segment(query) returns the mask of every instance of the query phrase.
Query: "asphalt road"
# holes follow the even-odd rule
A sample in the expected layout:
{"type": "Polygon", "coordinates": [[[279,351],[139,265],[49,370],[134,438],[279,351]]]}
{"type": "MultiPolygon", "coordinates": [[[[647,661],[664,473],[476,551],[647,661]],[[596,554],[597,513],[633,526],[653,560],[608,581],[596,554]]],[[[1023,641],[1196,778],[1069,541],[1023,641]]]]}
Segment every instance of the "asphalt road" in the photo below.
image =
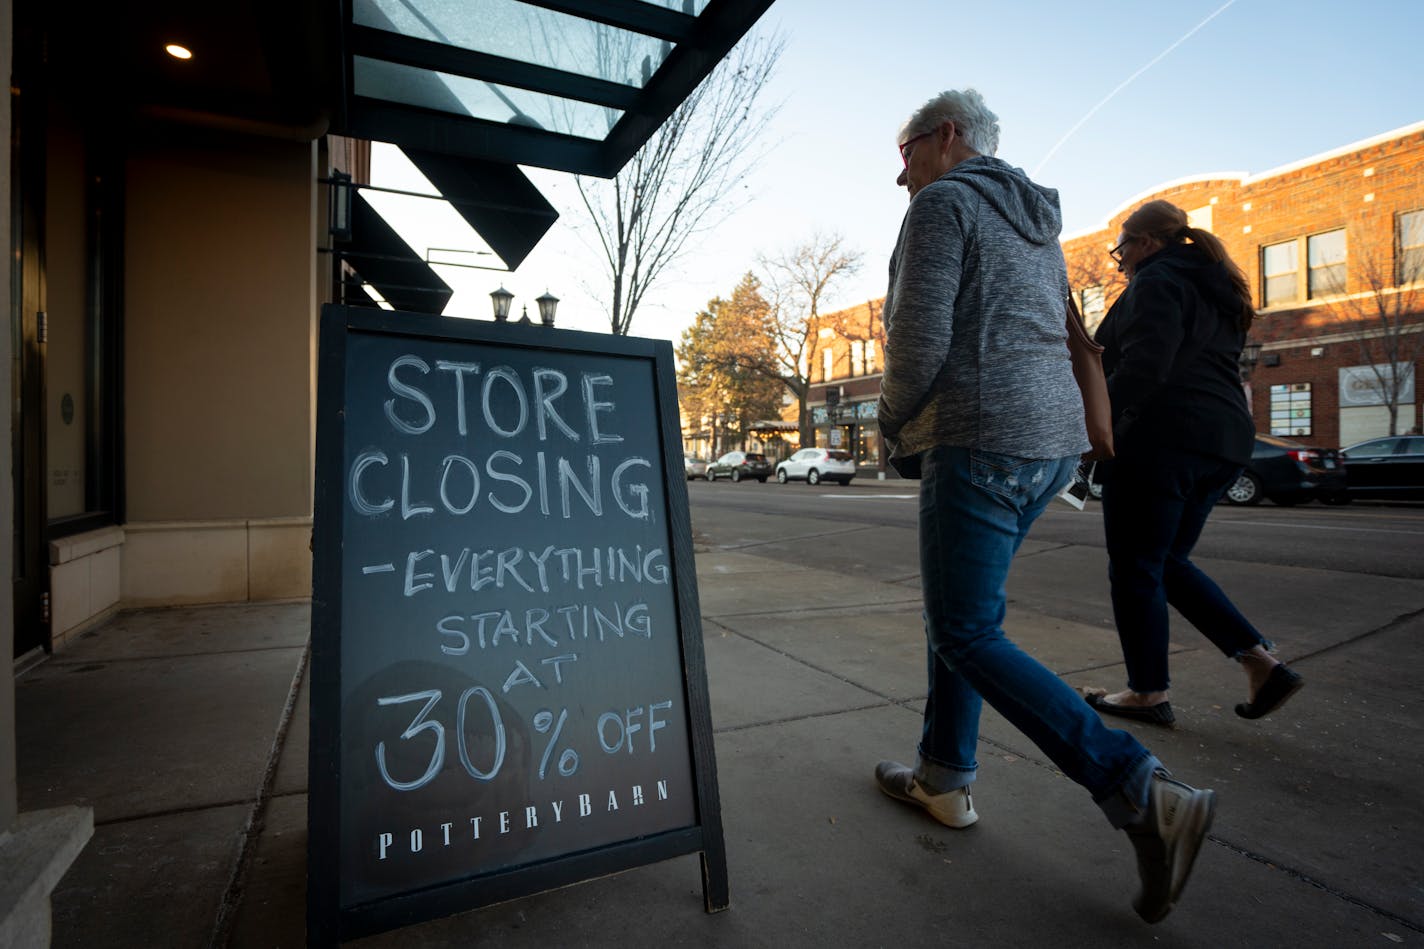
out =
{"type": "MultiPolygon", "coordinates": [[[[693,527],[712,544],[722,548],[756,547],[759,554],[787,560],[810,559],[823,568],[888,580],[918,573],[915,548],[904,533],[915,529],[917,510],[916,485],[908,481],[857,481],[848,486],[762,483],[692,482],[688,484],[693,527]]],[[[1286,508],[1266,502],[1252,508],[1220,504],[1209,521],[1194,555],[1199,558],[1292,567],[1315,568],[1380,577],[1424,579],[1424,504],[1367,502],[1334,507],[1314,503],[1286,508]]],[[[1103,546],[1100,504],[1091,500],[1081,512],[1055,502],[1033,527],[1030,542],[1096,548],[1098,557],[1103,546]]]]}

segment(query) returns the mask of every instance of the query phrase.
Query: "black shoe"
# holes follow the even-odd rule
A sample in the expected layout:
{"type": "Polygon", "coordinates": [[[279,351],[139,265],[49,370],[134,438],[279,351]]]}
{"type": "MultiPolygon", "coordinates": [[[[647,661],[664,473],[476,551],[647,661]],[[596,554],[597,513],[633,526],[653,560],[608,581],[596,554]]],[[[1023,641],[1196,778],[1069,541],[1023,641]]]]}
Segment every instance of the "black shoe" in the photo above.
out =
{"type": "Polygon", "coordinates": [[[1125,827],[1136,853],[1142,889],[1133,902],[1134,909],[1147,923],[1155,923],[1166,917],[1178,901],[1214,817],[1215,791],[1196,789],[1172,779],[1163,768],[1153,773],[1149,790],[1147,811],[1140,822],[1125,827]]]}
{"type": "Polygon", "coordinates": [[[1251,701],[1237,704],[1235,708],[1236,714],[1247,719],[1258,719],[1277,709],[1304,686],[1305,682],[1302,676],[1287,667],[1283,662],[1273,667],[1268,677],[1251,701]]]}
{"type": "Polygon", "coordinates": [[[1124,705],[1107,702],[1104,693],[1088,692],[1084,696],[1089,706],[1100,712],[1150,724],[1173,728],[1175,721],[1175,717],[1169,702],[1165,701],[1149,706],[1124,705]]]}

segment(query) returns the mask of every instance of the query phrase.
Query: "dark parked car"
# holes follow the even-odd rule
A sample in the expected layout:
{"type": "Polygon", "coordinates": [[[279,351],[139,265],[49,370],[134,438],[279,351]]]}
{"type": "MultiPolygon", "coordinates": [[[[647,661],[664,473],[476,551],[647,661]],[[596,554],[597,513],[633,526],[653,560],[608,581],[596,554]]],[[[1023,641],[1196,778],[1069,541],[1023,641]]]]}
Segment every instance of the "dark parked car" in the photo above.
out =
{"type": "Polygon", "coordinates": [[[1314,447],[1271,435],[1257,434],[1251,460],[1235,484],[1227,490],[1225,498],[1229,503],[1240,505],[1254,505],[1267,498],[1280,505],[1290,505],[1317,499],[1329,503],[1343,503],[1346,499],[1346,463],[1337,450],[1314,447]]]}
{"type": "Polygon", "coordinates": [[[1346,490],[1350,498],[1424,499],[1424,436],[1407,435],[1373,439],[1347,447],[1340,453],[1347,459],[1348,471],[1346,490]]]}
{"type": "MultiPolygon", "coordinates": [[[[1251,462],[1227,492],[1224,500],[1237,505],[1255,505],[1265,497],[1284,507],[1316,498],[1332,505],[1347,501],[1345,463],[1341,452],[1310,447],[1280,437],[1257,434],[1251,462]]],[[[1095,499],[1101,499],[1103,489],[1094,466],[1089,478],[1089,494],[1095,499]]]]}
{"type": "Polygon", "coordinates": [[[725,454],[707,467],[706,475],[707,481],[714,481],[721,477],[727,477],[734,482],[739,482],[745,479],[754,478],[760,482],[765,482],[771,473],[771,465],[764,454],[751,452],[733,451],[725,454]]]}

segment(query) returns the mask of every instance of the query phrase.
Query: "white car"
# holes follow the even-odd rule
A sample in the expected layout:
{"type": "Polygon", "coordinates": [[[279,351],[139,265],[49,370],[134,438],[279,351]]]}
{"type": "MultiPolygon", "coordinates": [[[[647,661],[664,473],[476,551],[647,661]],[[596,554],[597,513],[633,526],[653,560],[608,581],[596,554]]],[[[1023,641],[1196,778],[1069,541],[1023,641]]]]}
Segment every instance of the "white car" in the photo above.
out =
{"type": "Polygon", "coordinates": [[[846,451],[821,448],[806,448],[797,452],[776,466],[776,480],[783,484],[790,480],[804,480],[813,486],[824,480],[837,481],[844,485],[849,484],[857,471],[852,455],[846,451]]]}

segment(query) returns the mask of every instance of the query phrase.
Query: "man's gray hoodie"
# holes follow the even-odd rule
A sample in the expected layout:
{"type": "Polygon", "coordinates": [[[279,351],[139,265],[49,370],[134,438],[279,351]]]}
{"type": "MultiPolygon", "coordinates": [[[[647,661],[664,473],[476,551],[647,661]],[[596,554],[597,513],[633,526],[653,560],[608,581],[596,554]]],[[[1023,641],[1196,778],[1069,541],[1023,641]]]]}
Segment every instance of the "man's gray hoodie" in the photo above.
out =
{"type": "Polygon", "coordinates": [[[977,156],[964,161],[913,196],[890,261],[890,282],[883,313],[887,339],[878,424],[900,458],[939,445],[976,448],[1028,458],[1059,458],[1088,450],[1081,396],[1072,374],[1065,329],[1067,278],[1058,236],[1062,225],[1056,191],[1033,184],[1023,172],[996,158],[977,156]]]}

